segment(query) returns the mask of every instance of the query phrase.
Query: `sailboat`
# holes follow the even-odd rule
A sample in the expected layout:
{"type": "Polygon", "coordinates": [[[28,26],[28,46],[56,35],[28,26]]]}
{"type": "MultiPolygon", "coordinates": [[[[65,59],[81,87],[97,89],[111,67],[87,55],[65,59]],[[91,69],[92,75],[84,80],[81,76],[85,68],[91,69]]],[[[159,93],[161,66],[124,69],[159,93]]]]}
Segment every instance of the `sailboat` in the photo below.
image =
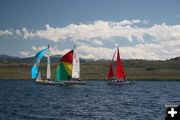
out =
{"type": "Polygon", "coordinates": [[[60,62],[57,67],[56,74],[56,80],[52,80],[51,77],[50,57],[49,50],[49,44],[48,47],[38,52],[35,57],[36,57],[36,61],[33,66],[31,72],[32,70],[32,79],[35,79],[36,84],[51,85],[84,85],[87,83],[84,81],[80,80],[80,64],[78,55],[76,50],[75,47],[63,56],[60,60],[60,62]],[[46,79],[41,79],[41,74],[39,69],[39,65],[42,58],[46,53],[47,57],[47,64],[46,79]]]}
{"type": "MultiPolygon", "coordinates": [[[[40,83],[38,82],[43,82],[45,81],[41,79],[41,74],[39,70],[39,65],[42,58],[45,54],[49,48],[50,47],[46,48],[38,52],[35,56],[36,60],[33,66],[32,67],[31,71],[32,79],[35,79],[35,82],[40,83]]],[[[48,72],[48,69],[47,70],[48,72]]]]}
{"type": "Polygon", "coordinates": [[[133,82],[128,81],[125,75],[124,71],[120,57],[119,50],[118,46],[117,49],[114,54],[109,67],[109,72],[108,70],[106,78],[108,81],[106,82],[110,85],[122,85],[126,84],[135,83],[133,82]],[[114,58],[116,54],[117,52],[117,60],[116,65],[117,63],[116,71],[116,75],[114,78],[113,66],[114,58]]]}
{"type": "Polygon", "coordinates": [[[33,66],[32,67],[31,71],[32,77],[32,79],[34,79],[36,84],[52,85],[57,85],[57,84],[61,85],[62,83],[54,81],[51,79],[51,70],[50,59],[50,55],[49,44],[48,47],[44,49],[39,51],[35,56],[36,60],[33,66]],[[43,57],[45,57],[43,56],[47,55],[47,65],[46,78],[44,79],[41,78],[41,74],[39,69],[39,65],[42,58],[43,57]]]}
{"type": "Polygon", "coordinates": [[[63,56],[61,58],[59,63],[57,67],[56,74],[56,80],[60,82],[64,85],[85,85],[86,83],[86,82],[81,80],[80,77],[80,63],[78,54],[75,45],[74,48],[67,53],[63,56]]]}

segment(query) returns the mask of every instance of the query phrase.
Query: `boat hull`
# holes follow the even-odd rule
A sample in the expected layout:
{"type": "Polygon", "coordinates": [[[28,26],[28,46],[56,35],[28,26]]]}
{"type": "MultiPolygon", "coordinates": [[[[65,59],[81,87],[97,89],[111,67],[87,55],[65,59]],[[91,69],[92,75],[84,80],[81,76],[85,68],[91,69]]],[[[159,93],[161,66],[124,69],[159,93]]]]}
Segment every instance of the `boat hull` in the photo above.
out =
{"type": "Polygon", "coordinates": [[[132,81],[122,80],[110,80],[112,81],[107,81],[107,84],[110,85],[125,85],[134,84],[135,82],[136,81],[132,81]]]}
{"type": "Polygon", "coordinates": [[[85,81],[77,80],[67,80],[69,81],[64,81],[62,82],[64,86],[65,85],[85,85],[87,83],[85,81]]]}
{"type": "Polygon", "coordinates": [[[56,81],[44,80],[36,80],[35,83],[39,85],[63,85],[63,83],[61,82],[56,81]]]}
{"type": "Polygon", "coordinates": [[[73,85],[84,85],[87,83],[85,81],[75,80],[61,81],[57,81],[43,80],[36,80],[35,83],[41,85],[66,85],[64,86],[73,85]]]}

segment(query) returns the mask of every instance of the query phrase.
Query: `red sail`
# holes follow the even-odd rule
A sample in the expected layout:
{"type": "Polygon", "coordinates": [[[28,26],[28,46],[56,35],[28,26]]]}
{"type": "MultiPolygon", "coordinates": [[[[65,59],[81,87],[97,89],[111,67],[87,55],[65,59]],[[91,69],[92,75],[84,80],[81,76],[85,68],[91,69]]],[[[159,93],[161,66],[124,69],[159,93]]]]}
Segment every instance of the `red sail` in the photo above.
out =
{"type": "Polygon", "coordinates": [[[119,49],[118,47],[117,52],[117,63],[116,74],[116,78],[121,78],[125,79],[125,75],[124,72],[120,58],[119,49]]]}
{"type": "Polygon", "coordinates": [[[60,60],[60,61],[65,62],[72,63],[73,59],[73,50],[70,51],[63,56],[60,60]]]}
{"type": "Polygon", "coordinates": [[[114,78],[113,77],[113,63],[114,57],[116,53],[116,50],[115,52],[112,59],[111,63],[109,67],[109,71],[107,73],[107,78],[106,79],[114,78]]]}

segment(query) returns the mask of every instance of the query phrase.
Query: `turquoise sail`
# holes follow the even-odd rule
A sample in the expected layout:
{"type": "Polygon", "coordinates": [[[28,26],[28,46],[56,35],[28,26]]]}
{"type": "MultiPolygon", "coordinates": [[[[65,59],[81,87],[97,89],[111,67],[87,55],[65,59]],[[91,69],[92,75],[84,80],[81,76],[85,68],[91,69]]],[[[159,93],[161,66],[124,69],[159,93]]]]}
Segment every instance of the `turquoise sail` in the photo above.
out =
{"type": "Polygon", "coordinates": [[[39,73],[39,65],[40,61],[48,49],[47,47],[46,49],[44,49],[38,52],[35,57],[36,57],[36,61],[32,68],[31,72],[32,76],[32,79],[36,79],[39,73]]]}

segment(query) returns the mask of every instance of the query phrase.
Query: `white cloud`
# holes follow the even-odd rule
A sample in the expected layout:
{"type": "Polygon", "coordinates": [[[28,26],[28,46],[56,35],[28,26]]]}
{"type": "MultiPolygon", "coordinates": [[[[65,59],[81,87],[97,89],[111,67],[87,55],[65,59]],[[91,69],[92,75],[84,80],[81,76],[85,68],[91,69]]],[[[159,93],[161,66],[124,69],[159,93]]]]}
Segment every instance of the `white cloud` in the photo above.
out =
{"type": "Polygon", "coordinates": [[[103,42],[99,40],[95,40],[97,39],[91,41],[91,42],[96,45],[102,46],[103,44],[103,42]]]}
{"type": "Polygon", "coordinates": [[[137,39],[140,43],[145,41],[145,36],[149,36],[153,38],[154,38],[155,41],[165,40],[174,39],[179,39],[180,37],[180,25],[166,25],[165,23],[158,25],[154,25],[150,27],[146,28],[134,26],[134,25],[142,23],[144,24],[147,22],[144,20],[130,20],[132,21],[124,20],[119,22],[105,21],[98,20],[93,23],[83,24],[71,24],[61,28],[59,27],[53,28],[55,27],[50,27],[50,25],[46,25],[46,29],[32,31],[25,28],[23,28],[20,30],[16,30],[15,34],[24,38],[25,39],[36,38],[45,39],[56,42],[64,40],[73,40],[88,41],[90,40],[95,42],[93,43],[99,43],[99,45],[102,45],[104,41],[105,42],[110,40],[113,38],[124,38],[129,41],[132,42],[137,39]]]}
{"type": "Polygon", "coordinates": [[[95,59],[97,58],[93,55],[91,54],[88,54],[81,56],[81,58],[88,59],[95,59]]]}
{"type": "Polygon", "coordinates": [[[145,20],[141,20],[137,19],[135,20],[125,20],[118,22],[111,22],[111,25],[116,26],[131,26],[142,23],[142,24],[146,24],[149,22],[145,20]]]}
{"type": "MultiPolygon", "coordinates": [[[[175,42],[173,40],[171,41],[161,41],[159,42],[138,44],[134,46],[131,46],[119,47],[120,53],[121,58],[126,59],[138,59],[157,60],[164,60],[179,56],[180,56],[180,39],[175,42]]],[[[79,44],[77,47],[77,49],[78,53],[81,58],[96,59],[112,59],[112,57],[116,49],[116,47],[112,48],[106,48],[102,46],[91,46],[84,44],[79,44]]],[[[34,46],[33,45],[32,50],[31,52],[24,51],[26,52],[21,51],[20,53],[24,56],[26,57],[33,56],[40,50],[44,49],[47,46],[40,46],[38,47],[34,46]]],[[[54,47],[50,47],[50,54],[53,55],[59,54],[63,55],[69,51],[70,49],[59,50],[57,46],[52,46],[54,47]]]]}
{"type": "Polygon", "coordinates": [[[94,47],[86,45],[82,45],[81,47],[80,45],[77,49],[80,56],[80,57],[85,58],[100,59],[110,59],[112,55],[115,50],[110,48],[98,47],[94,47]]]}
{"type": "Polygon", "coordinates": [[[29,57],[33,55],[28,51],[20,51],[20,54],[24,57],[29,57]]]}
{"type": "Polygon", "coordinates": [[[12,31],[8,30],[0,30],[0,37],[10,36],[14,33],[12,31]]]}
{"type": "Polygon", "coordinates": [[[172,58],[179,56],[180,56],[180,39],[176,41],[163,41],[152,43],[140,44],[133,46],[121,47],[122,56],[127,59],[140,59],[157,60],[164,60],[172,58]]]}
{"type": "Polygon", "coordinates": [[[155,39],[154,40],[154,41],[165,40],[175,39],[179,39],[180,37],[180,25],[168,25],[164,23],[157,25],[156,24],[150,27],[145,28],[136,26],[137,25],[143,23],[141,24],[146,24],[147,22],[146,20],[142,20],[136,19],[138,20],[124,20],[119,22],[107,21],[98,20],[93,23],[81,24],[71,24],[64,27],[58,27],[54,28],[49,25],[44,26],[47,27],[44,29],[38,30],[30,30],[26,28],[25,27],[19,30],[11,30],[13,29],[7,30],[0,30],[0,36],[5,36],[14,35],[19,36],[25,39],[31,39],[36,38],[45,39],[56,42],[63,40],[74,40],[87,41],[91,40],[100,45],[102,45],[104,41],[110,40],[113,38],[125,38],[125,39],[130,41],[131,42],[135,40],[137,40],[140,42],[144,42],[145,40],[144,36],[149,36],[155,39]]]}
{"type": "Polygon", "coordinates": [[[57,55],[58,54],[63,55],[69,51],[71,49],[67,49],[59,50],[57,46],[54,46],[50,47],[50,54],[53,55],[57,55]]]}
{"type": "Polygon", "coordinates": [[[118,43],[113,44],[117,47],[119,46],[118,43]]]}
{"type": "MultiPolygon", "coordinates": [[[[20,54],[24,57],[26,57],[35,56],[39,51],[44,49],[48,47],[46,46],[32,46],[32,50],[30,51],[20,51],[20,54]]],[[[50,53],[48,53],[52,56],[53,55],[59,55],[57,54],[63,55],[69,51],[71,49],[66,49],[60,50],[56,47],[58,46],[51,46],[50,49],[50,53]]]]}
{"type": "Polygon", "coordinates": [[[125,38],[125,39],[130,41],[131,42],[135,40],[138,40],[139,42],[143,42],[145,41],[144,36],[149,36],[153,38],[157,41],[161,40],[178,39],[180,38],[180,25],[166,25],[165,23],[158,25],[154,25],[150,27],[146,28],[135,26],[137,25],[143,23],[141,24],[146,24],[147,22],[146,20],[142,20],[136,19],[138,20],[124,20],[119,22],[107,21],[98,20],[93,23],[81,24],[71,24],[64,27],[58,27],[54,28],[49,25],[44,26],[47,27],[44,29],[38,30],[30,30],[26,28],[25,27],[19,30],[14,30],[14,32],[7,30],[4,31],[0,30],[0,36],[5,35],[11,35],[13,34],[24,38],[25,39],[31,39],[36,38],[45,39],[56,42],[63,40],[73,40],[88,41],[90,40],[95,42],[100,44],[98,45],[102,45],[104,41],[110,40],[113,38],[125,38]]]}
{"type": "MultiPolygon", "coordinates": [[[[109,21],[105,21],[99,20],[92,23],[70,24],[64,27],[52,27],[46,24],[45,29],[38,30],[31,30],[24,28],[17,30],[0,30],[0,37],[5,36],[11,36],[13,35],[21,37],[25,39],[32,39],[37,38],[44,39],[56,42],[60,42],[63,40],[77,40],[79,46],[78,48],[80,56],[86,58],[90,58],[99,59],[103,58],[107,59],[111,59],[115,48],[104,47],[103,45],[107,44],[107,42],[111,41],[111,44],[115,46],[119,44],[119,40],[127,40],[131,42],[137,41],[135,45],[120,47],[120,51],[123,58],[133,59],[131,58],[140,59],[151,59],[155,60],[160,59],[168,59],[173,57],[180,56],[180,25],[168,25],[164,23],[160,24],[156,24],[152,26],[148,27],[140,27],[139,24],[147,24],[149,21],[143,20],[136,19],[138,20],[125,20],[117,22],[109,21]],[[113,42],[111,40],[115,38],[117,40],[113,42]]],[[[60,50],[56,47],[52,48],[52,54],[64,54],[70,49],[60,50]]],[[[45,46],[38,47],[32,46],[33,55],[34,54],[45,46]]],[[[21,50],[21,54],[25,56],[29,53],[23,53],[21,50]]]]}
{"type": "Polygon", "coordinates": [[[142,40],[143,38],[143,36],[140,30],[139,30],[135,27],[132,25],[140,24],[140,23],[144,24],[148,22],[144,20],[140,20],[136,19],[138,20],[124,20],[119,22],[107,21],[98,20],[93,23],[81,24],[71,24],[61,28],[59,27],[54,28],[49,25],[45,25],[45,29],[32,31],[34,30],[28,30],[27,28],[23,28],[20,30],[15,30],[14,34],[24,38],[24,39],[33,38],[38,38],[50,40],[55,42],[68,39],[77,40],[109,40],[114,37],[122,37],[126,38],[130,41],[132,41],[132,37],[134,37],[138,39],[138,40],[142,40]]]}
{"type": "Polygon", "coordinates": [[[47,46],[41,46],[35,47],[37,46],[32,46],[32,50],[36,52],[37,52],[43,49],[47,48],[47,46]]]}

